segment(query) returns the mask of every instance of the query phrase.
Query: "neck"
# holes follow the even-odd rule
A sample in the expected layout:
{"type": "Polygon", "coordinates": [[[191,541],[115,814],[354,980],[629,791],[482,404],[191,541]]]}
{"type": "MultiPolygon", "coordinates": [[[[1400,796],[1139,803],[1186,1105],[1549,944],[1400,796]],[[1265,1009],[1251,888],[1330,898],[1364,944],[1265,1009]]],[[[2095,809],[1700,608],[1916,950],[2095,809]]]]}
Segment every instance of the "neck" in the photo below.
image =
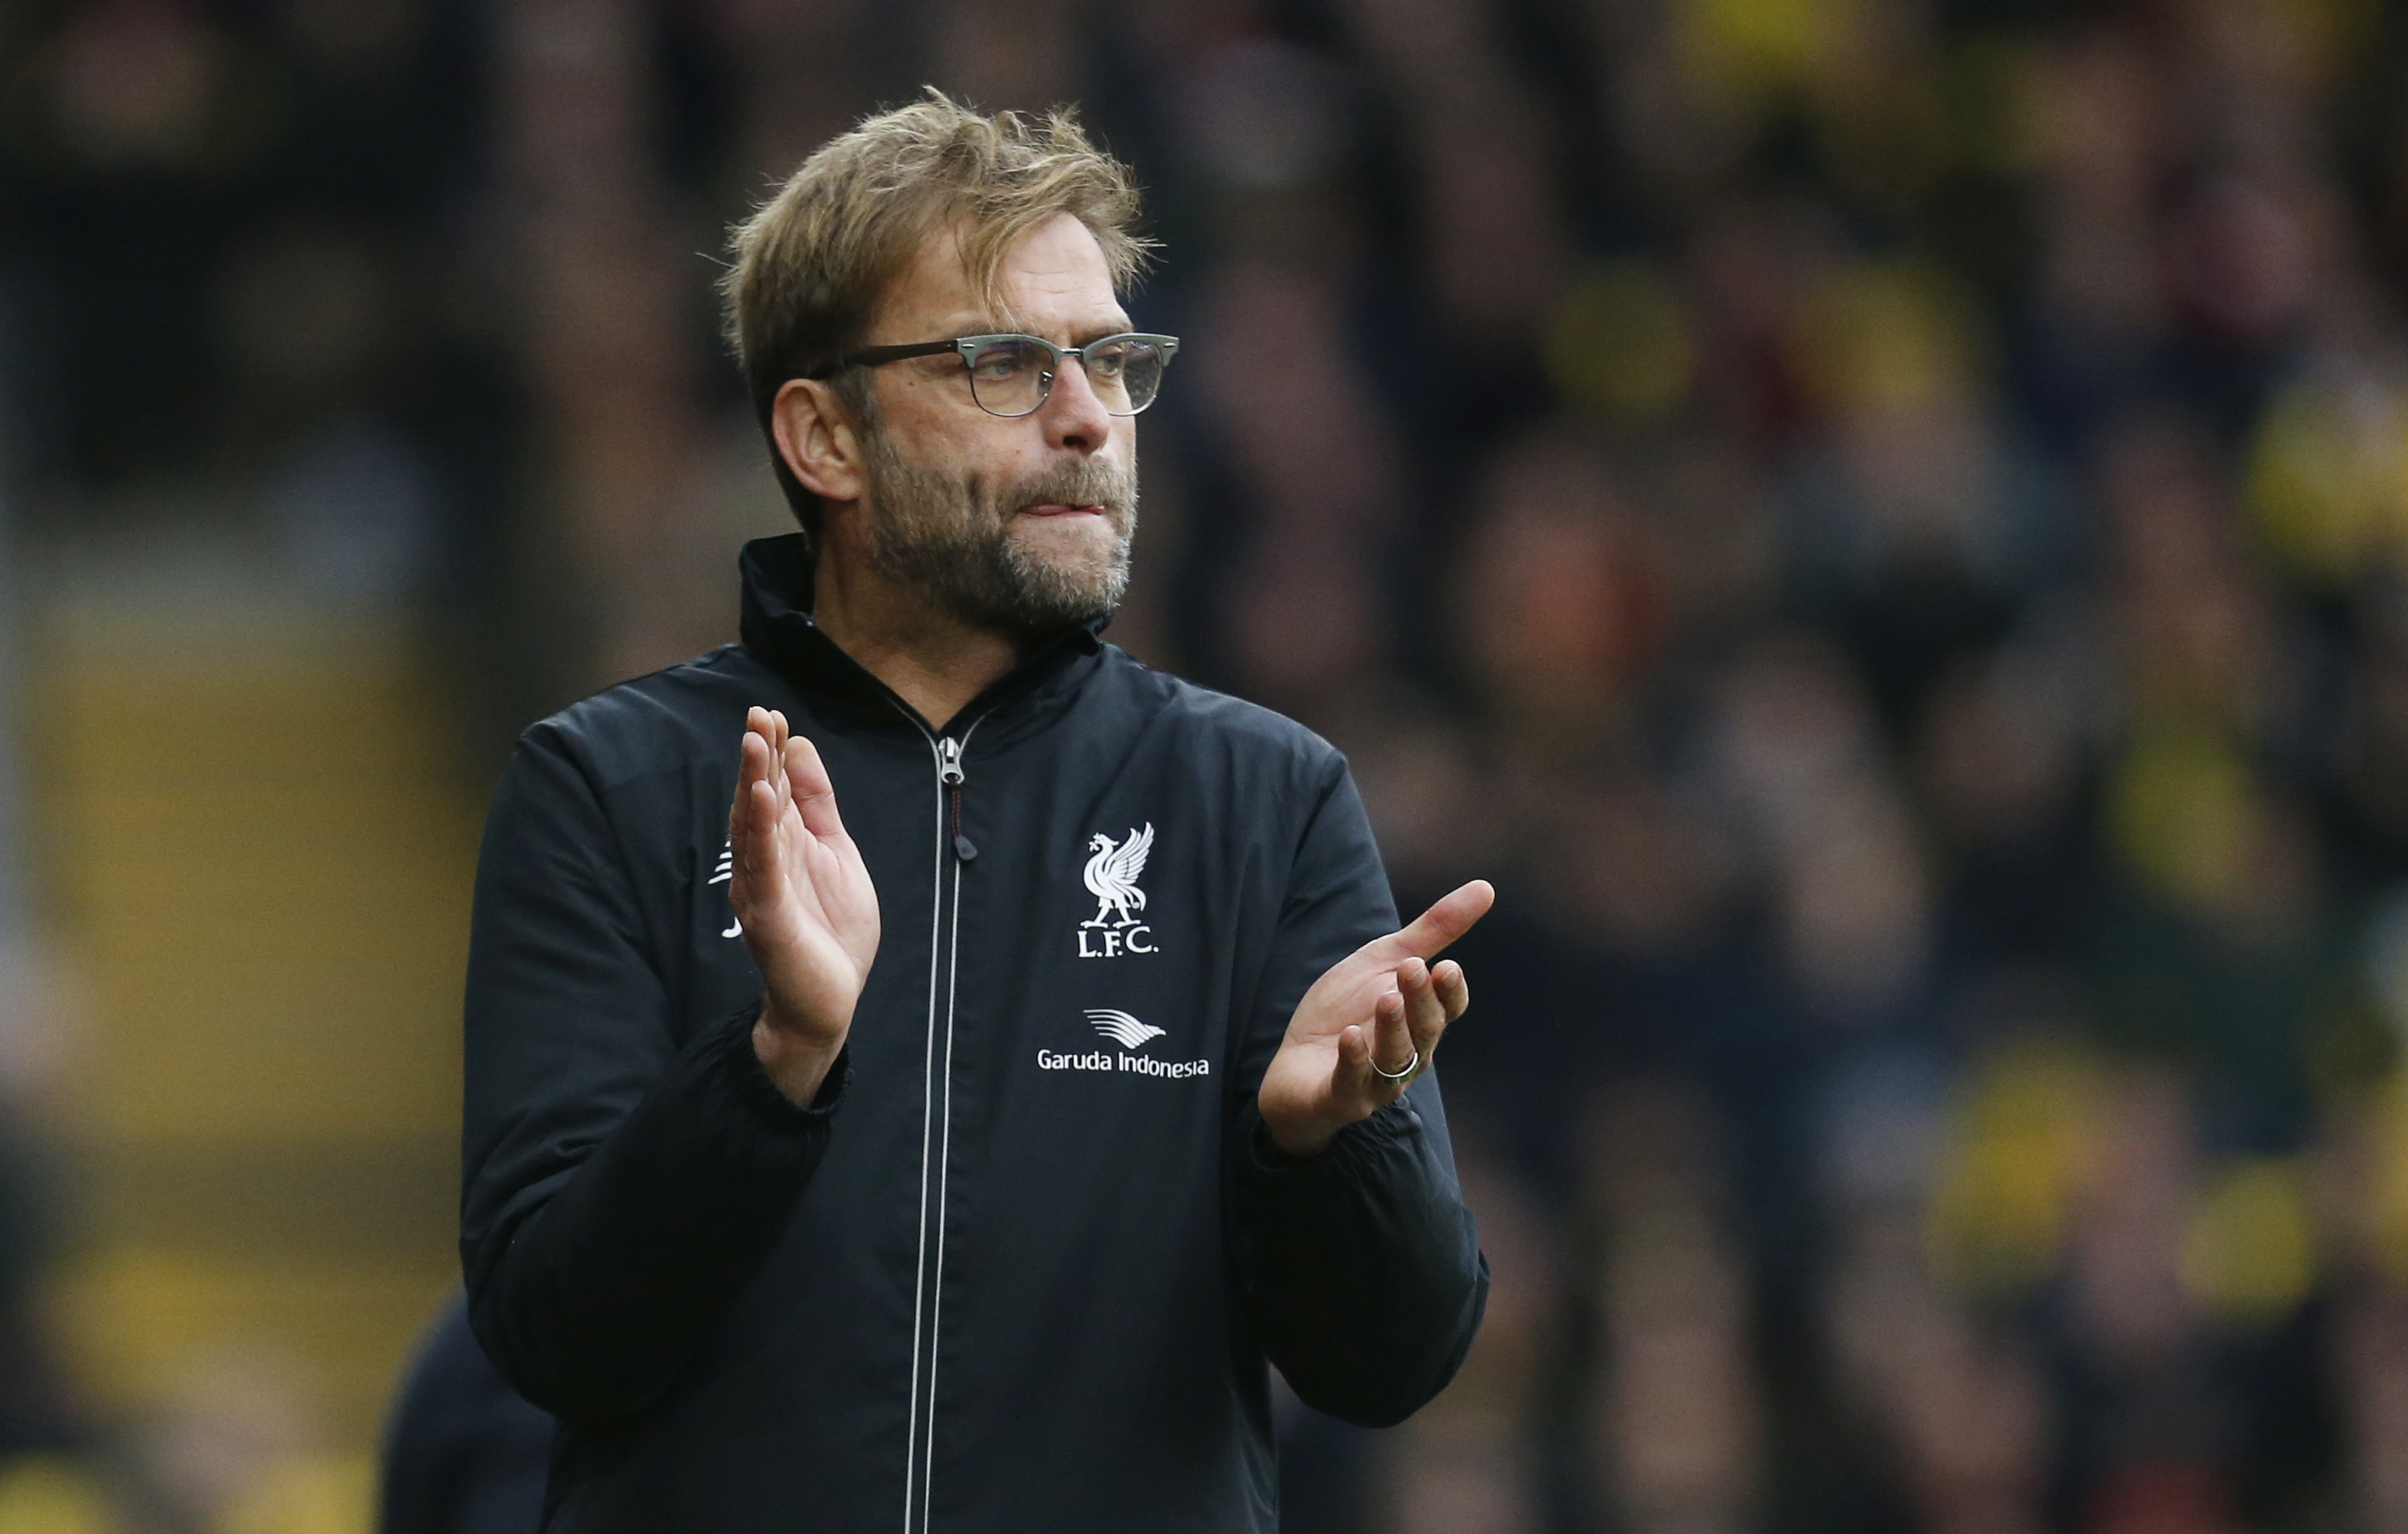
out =
{"type": "Polygon", "coordinates": [[[900,587],[875,573],[843,539],[825,540],[816,572],[813,621],[839,648],[940,730],[971,700],[1011,669],[1024,653],[1024,638],[1006,628],[973,624],[935,608],[918,594],[900,587]]]}

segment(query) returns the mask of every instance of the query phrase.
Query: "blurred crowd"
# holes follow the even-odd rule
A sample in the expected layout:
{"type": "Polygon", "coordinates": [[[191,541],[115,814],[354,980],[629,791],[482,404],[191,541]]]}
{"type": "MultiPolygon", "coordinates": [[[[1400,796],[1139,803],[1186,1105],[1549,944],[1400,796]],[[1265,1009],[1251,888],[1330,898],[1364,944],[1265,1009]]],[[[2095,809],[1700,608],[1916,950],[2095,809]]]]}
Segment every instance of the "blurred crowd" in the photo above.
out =
{"type": "Polygon", "coordinates": [[[21,520],[36,538],[205,526],[330,600],[411,602],[450,642],[471,738],[491,742],[575,692],[732,637],[734,541],[781,518],[710,308],[720,232],[819,140],[929,81],[986,108],[1071,103],[1140,177],[1164,256],[1130,308],[1184,356],[1145,423],[1138,587],[1111,636],[1144,658],[1295,714],[1349,752],[1404,906],[1484,874],[1501,901],[1462,950],[1476,997],[1441,1072],[1497,1283],[1484,1338],[1456,1386],[1407,1427],[1374,1435],[1289,1413],[1287,1526],[1301,1534],[1368,1530],[2149,1534],[2408,1530],[2408,16],[2378,0],[21,0],[0,7],[0,323],[21,520]]]}

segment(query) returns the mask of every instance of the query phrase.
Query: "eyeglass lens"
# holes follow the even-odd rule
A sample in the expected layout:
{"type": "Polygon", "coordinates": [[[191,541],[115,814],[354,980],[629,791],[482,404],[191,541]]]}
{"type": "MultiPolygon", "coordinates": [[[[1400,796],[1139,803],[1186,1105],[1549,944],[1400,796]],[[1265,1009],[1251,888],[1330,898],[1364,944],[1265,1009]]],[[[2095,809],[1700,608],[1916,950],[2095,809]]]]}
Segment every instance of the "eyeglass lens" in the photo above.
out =
{"type": "MultiPolygon", "coordinates": [[[[1049,393],[1055,358],[1046,348],[1026,340],[1000,339],[983,344],[969,361],[973,395],[983,409],[999,416],[1020,416],[1037,410],[1049,393]]],[[[1082,355],[1090,384],[1109,414],[1132,415],[1145,409],[1157,395],[1165,368],[1164,351],[1152,343],[1134,340],[1114,340],[1086,349],[1082,355]]]]}

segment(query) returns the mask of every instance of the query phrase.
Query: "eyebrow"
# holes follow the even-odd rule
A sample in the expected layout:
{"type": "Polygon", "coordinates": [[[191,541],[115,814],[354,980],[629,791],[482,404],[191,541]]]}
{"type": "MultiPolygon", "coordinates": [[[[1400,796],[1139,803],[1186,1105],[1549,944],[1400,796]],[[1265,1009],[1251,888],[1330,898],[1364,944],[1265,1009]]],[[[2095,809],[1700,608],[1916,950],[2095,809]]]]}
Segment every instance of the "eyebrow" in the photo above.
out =
{"type": "MultiPolygon", "coordinates": [[[[973,315],[952,323],[946,334],[953,337],[994,334],[1038,334],[985,315],[973,315]]],[[[1132,332],[1133,323],[1125,313],[1109,324],[1083,327],[1072,333],[1074,338],[1069,344],[1074,347],[1082,346],[1106,337],[1132,332]]]]}

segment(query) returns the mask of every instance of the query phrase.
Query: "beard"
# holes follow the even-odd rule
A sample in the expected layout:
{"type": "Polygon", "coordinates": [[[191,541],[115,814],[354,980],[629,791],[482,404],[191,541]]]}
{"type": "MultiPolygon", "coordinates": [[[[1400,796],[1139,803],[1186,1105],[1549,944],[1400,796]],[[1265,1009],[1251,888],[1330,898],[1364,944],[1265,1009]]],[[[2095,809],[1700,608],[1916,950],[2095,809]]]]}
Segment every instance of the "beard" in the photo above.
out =
{"type": "Polygon", "coordinates": [[[951,473],[904,459],[885,431],[873,428],[863,446],[868,506],[864,551],[869,568],[966,623],[1039,633],[1084,624],[1111,614],[1125,591],[1137,515],[1135,467],[1084,458],[996,485],[973,471],[951,473]],[[1082,549],[1049,549],[1024,536],[1015,515],[1023,507],[1046,504],[1100,506],[1108,537],[1082,538],[1082,549]]]}

